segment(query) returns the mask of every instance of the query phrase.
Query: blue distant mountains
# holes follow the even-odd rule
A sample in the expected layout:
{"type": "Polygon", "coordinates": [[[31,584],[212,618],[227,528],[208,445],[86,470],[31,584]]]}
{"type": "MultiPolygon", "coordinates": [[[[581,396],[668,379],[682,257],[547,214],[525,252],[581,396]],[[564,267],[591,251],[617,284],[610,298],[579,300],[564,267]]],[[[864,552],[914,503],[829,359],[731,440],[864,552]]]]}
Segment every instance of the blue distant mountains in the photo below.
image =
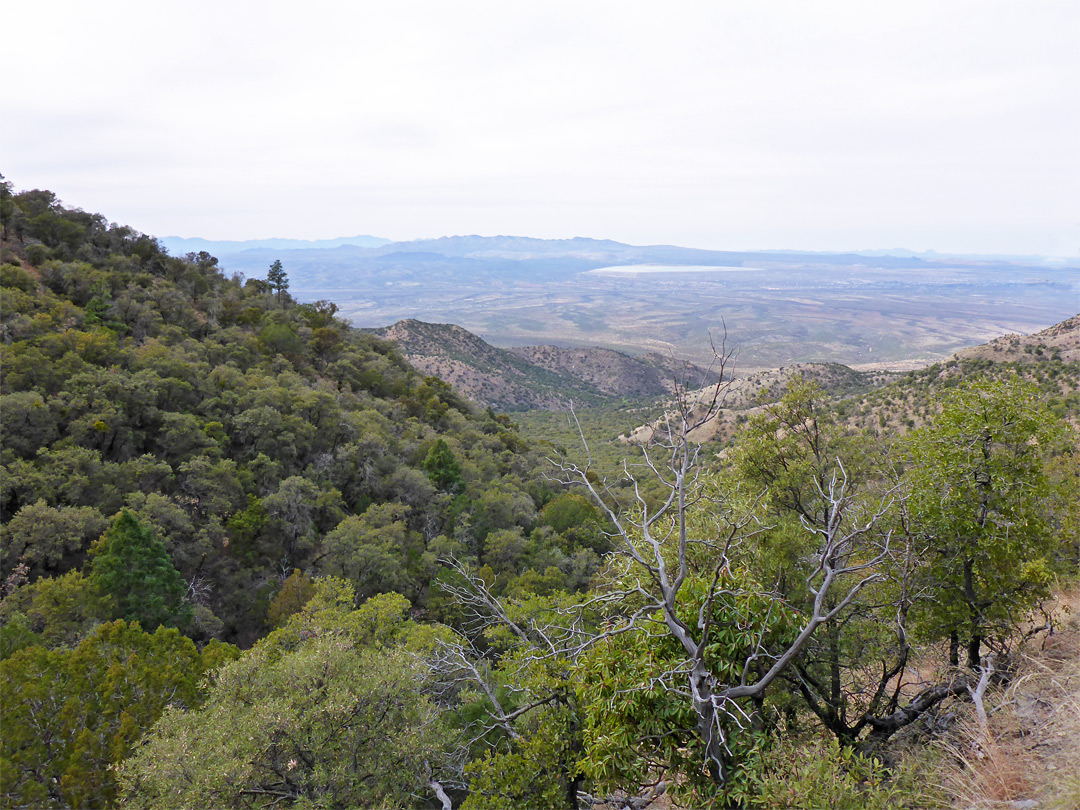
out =
{"type": "MultiPolygon", "coordinates": [[[[678,264],[718,264],[763,261],[779,256],[802,263],[863,264],[867,258],[878,259],[877,266],[906,266],[911,262],[970,262],[1040,266],[1076,265],[1074,258],[993,254],[949,254],[932,250],[914,251],[902,248],[840,251],[816,251],[781,249],[742,251],[720,251],[665,245],[636,246],[609,240],[587,238],[545,239],[516,236],[449,236],[400,242],[367,234],[330,239],[310,240],[279,238],[243,240],[214,240],[168,236],[159,240],[172,255],[205,251],[220,258],[244,252],[313,251],[341,248],[353,248],[351,260],[359,254],[372,257],[388,255],[442,257],[525,260],[539,257],[577,259],[600,266],[608,262],[638,263],[656,261],[678,264]]],[[[326,254],[294,255],[296,259],[326,258],[326,254]]],[[[253,263],[263,258],[250,256],[253,263]]]]}
{"type": "Polygon", "coordinates": [[[346,246],[373,248],[388,244],[392,240],[366,235],[320,240],[306,240],[279,238],[244,240],[209,240],[196,237],[188,238],[173,236],[158,239],[172,256],[180,256],[190,253],[204,251],[218,257],[234,254],[249,250],[331,249],[346,246]]]}

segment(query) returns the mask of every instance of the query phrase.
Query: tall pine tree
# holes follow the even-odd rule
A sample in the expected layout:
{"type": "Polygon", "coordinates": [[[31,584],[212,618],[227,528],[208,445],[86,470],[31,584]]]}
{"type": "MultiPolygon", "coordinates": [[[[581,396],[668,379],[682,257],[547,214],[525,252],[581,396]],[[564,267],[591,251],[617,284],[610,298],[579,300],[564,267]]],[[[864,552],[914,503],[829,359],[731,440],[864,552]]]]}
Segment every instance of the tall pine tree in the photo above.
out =
{"type": "Polygon", "coordinates": [[[275,290],[279,303],[283,293],[287,291],[289,287],[289,282],[280,260],[275,260],[270,267],[268,272],[267,281],[273,291],[275,290]]]}

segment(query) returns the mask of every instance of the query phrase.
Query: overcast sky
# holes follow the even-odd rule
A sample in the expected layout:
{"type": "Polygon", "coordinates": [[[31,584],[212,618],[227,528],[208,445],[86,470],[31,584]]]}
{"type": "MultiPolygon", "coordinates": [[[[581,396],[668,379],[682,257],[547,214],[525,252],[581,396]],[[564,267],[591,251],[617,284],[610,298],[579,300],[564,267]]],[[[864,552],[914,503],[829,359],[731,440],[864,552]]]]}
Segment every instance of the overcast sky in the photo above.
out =
{"type": "Polygon", "coordinates": [[[38,2],[8,3],[3,14],[5,79],[0,101],[0,170],[17,188],[50,187],[65,201],[152,234],[228,239],[276,237],[325,238],[363,233],[399,239],[461,234],[590,237],[724,249],[790,248],[823,250],[877,248],[1080,256],[1080,4],[1075,0],[988,0],[605,2],[556,0],[320,2],[136,2],[38,2]]]}

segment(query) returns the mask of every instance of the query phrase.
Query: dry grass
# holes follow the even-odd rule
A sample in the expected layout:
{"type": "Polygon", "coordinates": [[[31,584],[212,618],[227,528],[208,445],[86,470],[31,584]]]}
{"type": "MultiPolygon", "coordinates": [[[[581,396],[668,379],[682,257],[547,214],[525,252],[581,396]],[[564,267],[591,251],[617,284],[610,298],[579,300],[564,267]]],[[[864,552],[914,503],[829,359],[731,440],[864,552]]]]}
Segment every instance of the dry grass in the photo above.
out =
{"type": "Polygon", "coordinates": [[[1029,807],[1080,810],[1080,588],[1060,597],[1057,607],[1058,628],[1054,634],[1035,641],[1020,653],[1016,676],[1006,689],[988,693],[985,701],[990,725],[984,732],[971,713],[942,745],[947,755],[939,773],[943,787],[957,808],[1029,807]]]}

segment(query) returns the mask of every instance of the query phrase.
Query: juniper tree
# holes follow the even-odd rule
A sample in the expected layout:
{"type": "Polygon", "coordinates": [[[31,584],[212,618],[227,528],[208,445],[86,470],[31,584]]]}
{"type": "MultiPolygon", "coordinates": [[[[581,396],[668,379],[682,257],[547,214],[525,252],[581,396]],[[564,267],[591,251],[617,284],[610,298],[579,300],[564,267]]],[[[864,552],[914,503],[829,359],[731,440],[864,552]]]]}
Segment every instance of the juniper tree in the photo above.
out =
{"type": "Polygon", "coordinates": [[[184,600],[187,586],[169,558],[164,546],[154,535],[151,529],[143,526],[131,512],[125,508],[92,551],[91,581],[97,589],[115,600],[119,616],[129,621],[138,621],[144,629],[151,631],[160,625],[183,627],[190,618],[191,608],[184,600]]]}

